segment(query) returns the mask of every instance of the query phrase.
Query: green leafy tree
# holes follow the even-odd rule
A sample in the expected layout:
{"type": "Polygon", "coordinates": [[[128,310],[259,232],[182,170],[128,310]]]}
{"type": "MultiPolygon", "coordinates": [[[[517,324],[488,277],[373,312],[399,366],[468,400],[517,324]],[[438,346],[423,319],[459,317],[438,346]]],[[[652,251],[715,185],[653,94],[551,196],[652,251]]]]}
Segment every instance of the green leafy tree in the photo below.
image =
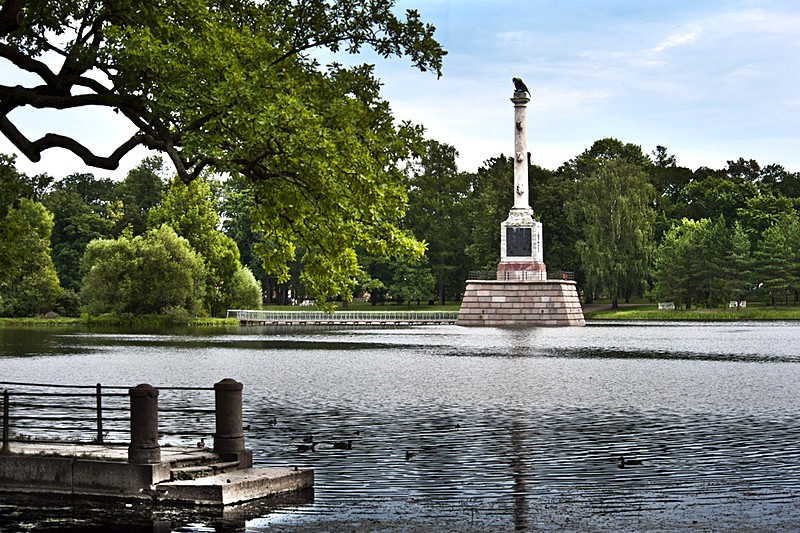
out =
{"type": "Polygon", "coordinates": [[[80,262],[89,242],[95,239],[113,236],[115,223],[112,211],[114,207],[115,185],[110,179],[97,179],[90,173],[75,173],[53,183],[44,195],[43,204],[54,214],[54,224],[51,240],[53,260],[62,285],[66,288],[75,291],[80,290],[81,284],[80,262]]]}
{"type": "Polygon", "coordinates": [[[740,223],[736,222],[730,230],[728,241],[728,250],[727,259],[721,267],[721,278],[723,282],[721,289],[723,301],[732,300],[741,301],[753,285],[752,281],[753,275],[753,261],[751,253],[751,244],[743,227],[740,223]]]}
{"type": "Polygon", "coordinates": [[[125,179],[118,187],[118,196],[122,204],[122,215],[116,222],[116,235],[120,235],[128,227],[134,236],[143,234],[147,229],[149,210],[160,204],[162,196],[166,186],[162,177],[164,170],[163,162],[160,157],[148,157],[140,162],[138,166],[130,170],[125,179]]]}
{"type": "Polygon", "coordinates": [[[229,291],[234,275],[241,267],[238,248],[233,240],[217,229],[221,218],[216,209],[217,201],[209,181],[203,177],[187,184],[175,178],[164,195],[161,204],[151,209],[149,216],[149,223],[154,229],[166,223],[173,228],[178,235],[185,238],[207,264],[207,275],[206,306],[214,317],[223,311],[224,301],[229,298],[229,291]]]}
{"type": "Polygon", "coordinates": [[[606,162],[614,160],[619,160],[644,169],[649,168],[651,161],[649,157],[643,153],[640,146],[630,143],[624,143],[614,138],[604,138],[594,142],[591,147],[573,159],[562,165],[561,171],[574,180],[578,181],[593,174],[606,162]]]}
{"type": "Polygon", "coordinates": [[[131,238],[124,235],[116,239],[95,239],[90,242],[82,259],[83,281],[81,296],[90,315],[109,313],[120,315],[127,312],[134,312],[139,306],[133,303],[135,298],[135,281],[136,247],[131,238]]]}
{"type": "Polygon", "coordinates": [[[800,198],[800,172],[790,173],[784,171],[781,175],[778,182],[774,186],[775,189],[788,198],[796,199],[800,198]]]}
{"type": "Polygon", "coordinates": [[[674,212],[676,217],[684,217],[696,220],[704,218],[713,218],[722,214],[729,223],[737,220],[738,210],[745,207],[748,199],[758,194],[757,187],[751,182],[740,179],[736,181],[732,179],[723,171],[717,171],[705,168],[701,168],[695,171],[692,181],[681,189],[680,198],[675,207],[674,212]]]}
{"type": "Polygon", "coordinates": [[[436,281],[436,292],[440,304],[444,305],[446,297],[454,298],[462,294],[471,263],[465,253],[470,231],[465,223],[469,181],[466,175],[458,171],[456,162],[457,152],[454,147],[429,139],[425,144],[425,151],[415,168],[411,171],[409,179],[409,203],[405,223],[417,238],[424,240],[427,245],[426,257],[436,281]]]}
{"type": "Polygon", "coordinates": [[[354,246],[389,255],[422,255],[422,245],[397,228],[407,202],[399,162],[407,160],[421,139],[421,129],[394,120],[370,65],[321,67],[314,58],[316,50],[355,53],[368,46],[383,57],[407,56],[416,67],[440,74],[444,52],[433,36],[434,28],[422,22],[416,10],[407,10],[404,18],[394,15],[394,0],[306,0],[299,2],[272,0],[161,2],[146,0],[49,2],[44,0],[3,3],[0,56],[35,80],[26,85],[0,86],[0,130],[26,157],[37,162],[45,150],[58,147],[72,151],[91,166],[113,169],[133,147],[142,146],[165,153],[183,181],[191,181],[206,171],[244,175],[251,181],[258,206],[253,217],[257,228],[265,232],[260,250],[267,271],[286,281],[299,247],[310,252],[301,257],[305,287],[314,295],[347,294],[358,268],[354,246]],[[99,107],[115,111],[139,130],[109,155],[98,155],[74,139],[53,133],[31,141],[12,123],[14,109],[22,107],[57,109],[99,107]],[[55,72],[46,61],[45,52],[63,57],[63,66],[55,72]]]}
{"type": "Polygon", "coordinates": [[[0,221],[0,248],[6,251],[9,255],[0,274],[0,316],[32,316],[54,310],[61,292],[58,278],[50,254],[50,235],[53,225],[53,217],[43,205],[28,198],[19,198],[14,207],[8,208],[6,215],[0,221]]]}
{"type": "Polygon", "coordinates": [[[392,279],[388,287],[388,292],[398,305],[404,302],[410,304],[414,301],[427,301],[435,294],[436,280],[426,261],[407,262],[399,260],[391,261],[392,279]]]}
{"type": "Polygon", "coordinates": [[[613,308],[617,307],[619,298],[642,290],[649,266],[652,249],[652,235],[655,213],[652,205],[654,192],[647,175],[639,165],[620,159],[612,159],[600,163],[593,173],[578,183],[577,197],[572,209],[582,223],[582,238],[576,245],[586,277],[587,285],[595,290],[604,290],[611,294],[613,308]]]}
{"type": "Polygon", "coordinates": [[[660,298],[671,299],[685,304],[687,309],[691,307],[693,301],[703,301],[709,308],[719,304],[725,305],[730,300],[740,300],[747,290],[752,287],[752,264],[749,241],[741,225],[736,223],[730,228],[725,223],[724,217],[720,216],[716,220],[704,219],[697,221],[685,219],[675,225],[666,233],[655,254],[654,268],[655,294],[660,298]]]}
{"type": "Polygon", "coordinates": [[[364,291],[369,294],[369,298],[371,305],[375,306],[379,303],[385,302],[387,293],[387,289],[385,285],[381,280],[368,277],[359,283],[359,287],[364,291]]]}
{"type": "Polygon", "coordinates": [[[796,213],[793,201],[780,193],[776,195],[769,192],[750,197],[745,201],[745,205],[737,210],[740,222],[751,237],[751,241],[755,244],[764,231],[771,226],[780,222],[796,213]]]}
{"type": "Polygon", "coordinates": [[[27,198],[34,199],[35,195],[34,189],[29,179],[25,175],[18,172],[15,166],[15,156],[9,156],[4,154],[0,154],[0,217],[4,217],[12,207],[16,206],[21,198],[27,198]]]}
{"type": "Polygon", "coordinates": [[[675,223],[665,234],[654,255],[654,292],[658,298],[684,303],[687,309],[691,308],[692,302],[697,292],[697,287],[701,284],[698,266],[696,262],[699,256],[698,222],[684,218],[679,222],[675,223]]]}
{"type": "Polygon", "coordinates": [[[776,223],[772,225],[763,232],[753,253],[755,274],[758,281],[758,285],[768,296],[770,304],[775,305],[779,296],[784,296],[786,300],[791,289],[796,286],[797,280],[795,274],[797,270],[795,259],[796,255],[795,250],[784,225],[776,223]]]}
{"type": "Polygon", "coordinates": [[[250,269],[245,266],[236,271],[232,278],[226,302],[226,307],[230,309],[259,309],[262,304],[262,287],[259,281],[255,277],[250,269]]]}
{"type": "Polygon", "coordinates": [[[265,289],[266,303],[270,304],[271,296],[271,287],[277,283],[277,279],[267,274],[263,267],[261,259],[255,251],[256,244],[262,241],[264,233],[253,229],[253,212],[256,206],[255,198],[251,185],[244,176],[236,175],[230,177],[223,182],[221,192],[220,213],[222,217],[223,232],[235,242],[239,250],[241,263],[248,268],[265,289]]]}
{"type": "Polygon", "coordinates": [[[391,285],[393,273],[390,265],[391,261],[387,258],[368,254],[361,249],[359,252],[359,262],[362,267],[362,270],[356,279],[356,284],[354,289],[354,293],[359,296],[364,294],[368,294],[371,305],[383,304],[388,299],[388,291],[387,287],[391,285]]]}
{"type": "MultiPolygon", "coordinates": [[[[584,229],[594,223],[586,221],[577,201],[575,201],[579,194],[580,184],[588,178],[596,175],[605,164],[611,161],[619,161],[648,173],[652,165],[649,157],[644,154],[640,146],[629,143],[625,143],[613,138],[604,138],[596,141],[586,150],[560,167],[557,172],[562,183],[572,183],[570,190],[571,195],[565,204],[567,217],[565,221],[569,224],[569,238],[565,242],[573,242],[576,253],[581,247],[580,241],[585,241],[584,229]]],[[[583,254],[577,253],[578,264],[575,274],[579,286],[583,287],[587,303],[592,301],[595,292],[606,289],[601,285],[597,285],[597,272],[588,272],[592,267],[583,265],[583,254]]],[[[620,289],[627,299],[631,292],[639,292],[639,281],[633,281],[631,285],[624,282],[620,289]]]]}
{"type": "Polygon", "coordinates": [[[534,165],[529,168],[529,176],[531,196],[531,205],[534,210],[534,216],[538,218],[542,224],[543,251],[544,261],[549,272],[556,273],[563,271],[574,271],[580,266],[580,261],[576,251],[576,243],[579,237],[578,228],[569,222],[566,206],[574,198],[577,184],[562,172],[554,172],[534,165]]]}
{"type": "Polygon", "coordinates": [[[205,288],[205,268],[202,260],[192,248],[186,239],[179,237],[171,227],[165,225],[148,231],[145,235],[133,237],[123,235],[117,239],[96,239],[89,243],[82,264],[84,274],[81,294],[91,314],[112,313],[119,314],[159,314],[175,308],[181,308],[190,313],[196,313],[201,303],[205,288]]]}
{"type": "Polygon", "coordinates": [[[713,221],[704,218],[698,225],[697,248],[694,252],[696,255],[693,261],[697,266],[700,283],[699,289],[709,308],[719,304],[723,306],[730,300],[740,300],[741,296],[750,284],[751,272],[750,244],[741,225],[737,221],[733,227],[728,227],[723,216],[719,216],[713,221]]]}
{"type": "MultiPolygon", "coordinates": [[[[0,154],[0,241],[9,242],[16,237],[14,233],[20,226],[13,224],[7,217],[9,210],[18,205],[21,198],[26,198],[32,196],[32,191],[26,185],[22,177],[15,167],[15,157],[0,154]]],[[[20,258],[9,246],[0,246],[0,282],[11,272],[13,263],[20,258]]]]}
{"type": "Polygon", "coordinates": [[[680,200],[682,189],[691,181],[693,174],[691,169],[678,166],[674,155],[669,155],[667,149],[663,146],[657,146],[652,153],[653,164],[650,168],[651,181],[656,191],[656,208],[657,212],[654,237],[658,242],[676,220],[675,207],[680,200]]]}
{"type": "Polygon", "coordinates": [[[500,260],[500,225],[506,219],[513,204],[512,188],[514,172],[514,163],[512,158],[503,155],[487,160],[477,172],[469,175],[471,182],[470,186],[471,194],[467,201],[466,223],[470,230],[469,243],[465,251],[477,270],[495,270],[500,260]]]}

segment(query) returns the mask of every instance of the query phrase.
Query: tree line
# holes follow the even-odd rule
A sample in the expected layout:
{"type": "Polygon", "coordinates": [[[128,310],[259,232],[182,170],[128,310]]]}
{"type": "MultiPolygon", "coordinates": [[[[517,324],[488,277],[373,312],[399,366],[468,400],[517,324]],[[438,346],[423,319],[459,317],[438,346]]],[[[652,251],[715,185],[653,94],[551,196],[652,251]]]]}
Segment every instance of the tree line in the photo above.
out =
{"type": "MultiPolygon", "coordinates": [[[[57,2],[27,0],[0,4],[0,55],[24,83],[0,86],[0,131],[26,158],[37,162],[45,150],[66,149],[94,168],[113,170],[131,149],[141,145],[167,157],[178,176],[166,179],[157,160],[145,160],[121,183],[83,173],[58,179],[18,174],[11,157],[0,160],[0,315],[74,314],[82,307],[94,313],[220,314],[224,308],[253,304],[256,292],[272,303],[311,297],[319,301],[368,293],[373,302],[459,299],[470,270],[493,270],[499,260],[499,226],[511,206],[512,161],[503,155],[487,160],[475,173],[458,171],[454,147],[424,138],[422,127],[395,119],[371,64],[318,63],[318,58],[370,49],[382,58],[401,57],[417,68],[441,76],[446,52],[434,37],[435,29],[410,8],[398,16],[394,0],[304,0],[244,0],[232,3],[131,1],[57,2]],[[32,140],[17,126],[17,108],[33,111],[96,108],[112,111],[137,130],[109,155],[55,130],[32,140]]],[[[545,261],[550,271],[572,270],[587,301],[606,295],[615,302],[642,295],[704,305],[755,294],[771,302],[787,302],[797,283],[797,174],[741,158],[720,169],[680,167],[664,147],[646,155],[639,146],[604,138],[554,171],[532,165],[529,173],[532,207],[543,223],[545,261]]]]}
{"type": "MultiPolygon", "coordinates": [[[[774,163],[762,167],[756,160],[732,159],[721,169],[681,167],[664,146],[658,146],[648,155],[637,145],[608,138],[595,141],[591,147],[553,171],[531,164],[528,175],[532,209],[543,225],[544,260],[551,275],[572,270],[586,303],[600,297],[609,298],[614,306],[635,297],[674,302],[687,308],[697,305],[711,307],[747,299],[758,299],[770,304],[797,302],[800,285],[800,175],[774,163]]],[[[430,265],[441,265],[436,277],[439,294],[457,298],[463,286],[464,268],[493,271],[499,260],[499,226],[512,204],[510,185],[513,174],[513,160],[505,155],[490,159],[475,173],[457,173],[453,148],[430,140],[419,171],[412,176],[409,209],[410,226],[416,225],[414,198],[421,198],[430,231],[417,234],[429,241],[430,265]],[[436,195],[440,190],[449,191],[447,200],[436,195]],[[432,181],[437,183],[433,190],[426,190],[432,181]]]]}
{"type": "MultiPolygon", "coordinates": [[[[12,157],[1,156],[2,193],[0,315],[27,316],[51,312],[63,315],[114,313],[118,315],[161,314],[178,319],[201,315],[221,316],[226,309],[259,307],[263,302],[284,304],[319,296],[309,285],[302,271],[316,251],[311,247],[294,247],[285,275],[269,267],[277,244],[253,218],[258,213],[256,191],[244,176],[232,175],[221,181],[208,175],[186,183],[176,177],[169,179],[159,158],[146,158],[120,182],[87,174],[72,174],[57,180],[44,176],[29,177],[17,171],[12,157]]],[[[532,208],[544,227],[544,258],[551,274],[573,271],[585,301],[608,296],[613,303],[641,296],[686,305],[718,306],[732,300],[760,298],[771,304],[796,302],[800,267],[800,176],[774,164],[762,167],[754,160],[732,160],[722,169],[685,169],[661,145],[648,155],[638,146],[604,138],[554,171],[531,164],[529,174],[532,208]]],[[[409,201],[398,228],[427,249],[423,257],[412,254],[390,257],[355,245],[353,261],[359,266],[346,292],[328,292],[325,297],[346,300],[367,294],[373,303],[459,300],[471,270],[494,270],[499,261],[500,226],[512,205],[513,159],[502,155],[487,160],[475,173],[458,171],[456,148],[430,139],[405,168],[404,179],[409,201]]]]}
{"type": "Polygon", "coordinates": [[[1,156],[0,163],[3,196],[0,240],[3,250],[0,280],[0,316],[27,316],[51,313],[67,316],[78,316],[82,309],[93,315],[109,313],[119,316],[153,314],[184,322],[192,316],[220,315],[228,308],[258,308],[262,301],[262,286],[247,266],[242,264],[237,243],[220,229],[217,184],[207,179],[199,179],[186,184],[179,180],[164,180],[160,158],[145,159],[120,182],[87,174],[72,174],[56,181],[46,176],[29,177],[16,171],[11,157],[1,156]]]}

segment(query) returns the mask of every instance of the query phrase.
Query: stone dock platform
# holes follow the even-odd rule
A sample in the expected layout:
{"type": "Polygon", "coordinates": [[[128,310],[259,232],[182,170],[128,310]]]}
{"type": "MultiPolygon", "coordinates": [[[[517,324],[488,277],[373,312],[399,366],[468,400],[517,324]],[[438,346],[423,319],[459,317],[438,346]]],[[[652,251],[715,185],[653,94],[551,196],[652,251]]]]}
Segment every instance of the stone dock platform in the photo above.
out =
{"type": "Polygon", "coordinates": [[[0,492],[36,494],[53,494],[149,501],[173,505],[226,506],[279,494],[313,487],[314,474],[312,469],[289,467],[251,467],[248,461],[227,461],[218,454],[206,449],[162,446],[160,461],[147,464],[134,464],[129,462],[128,445],[14,442],[0,456],[0,492]]]}

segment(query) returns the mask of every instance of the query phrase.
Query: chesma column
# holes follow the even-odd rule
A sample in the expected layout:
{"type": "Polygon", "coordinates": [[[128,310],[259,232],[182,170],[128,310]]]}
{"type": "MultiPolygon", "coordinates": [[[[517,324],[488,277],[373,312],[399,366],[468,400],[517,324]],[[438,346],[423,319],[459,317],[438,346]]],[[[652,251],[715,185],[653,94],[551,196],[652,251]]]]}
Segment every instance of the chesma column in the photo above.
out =
{"type": "Polygon", "coordinates": [[[515,88],[511,101],[514,105],[514,168],[513,193],[514,203],[508,217],[501,225],[501,260],[498,266],[497,279],[547,280],[546,267],[543,261],[542,238],[542,224],[533,218],[533,211],[529,204],[528,175],[528,160],[526,124],[526,110],[530,97],[527,87],[516,77],[514,80],[515,88]]]}

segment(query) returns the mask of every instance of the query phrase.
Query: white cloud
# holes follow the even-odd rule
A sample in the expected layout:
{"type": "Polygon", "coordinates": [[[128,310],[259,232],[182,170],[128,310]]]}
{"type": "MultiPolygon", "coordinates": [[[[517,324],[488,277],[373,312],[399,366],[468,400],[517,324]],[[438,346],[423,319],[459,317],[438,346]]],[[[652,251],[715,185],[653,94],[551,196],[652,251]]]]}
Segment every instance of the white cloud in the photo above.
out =
{"type": "Polygon", "coordinates": [[[689,32],[679,33],[670,35],[653,49],[654,52],[659,53],[667,49],[685,45],[695,42],[701,30],[697,29],[689,32]]]}

